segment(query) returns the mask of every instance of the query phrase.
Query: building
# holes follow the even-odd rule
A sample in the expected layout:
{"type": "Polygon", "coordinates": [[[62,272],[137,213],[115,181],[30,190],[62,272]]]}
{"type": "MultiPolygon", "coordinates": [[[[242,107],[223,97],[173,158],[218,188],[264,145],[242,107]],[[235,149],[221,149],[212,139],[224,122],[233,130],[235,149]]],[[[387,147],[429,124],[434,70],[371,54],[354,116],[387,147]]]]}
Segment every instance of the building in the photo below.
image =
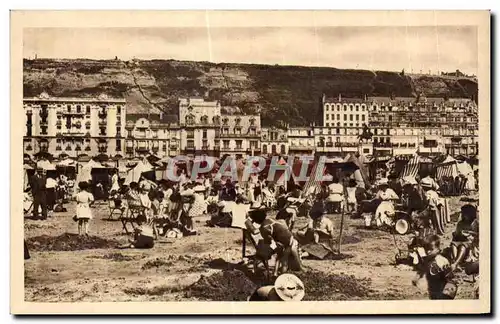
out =
{"type": "Polygon", "coordinates": [[[123,155],[124,149],[126,106],[126,99],[111,98],[103,94],[96,98],[75,98],[51,97],[45,92],[37,97],[24,98],[23,102],[26,130],[23,140],[24,153],[32,155],[44,150],[56,157],[62,154],[75,158],[83,156],[93,156],[103,153],[109,156],[123,155]]]}
{"type": "Polygon", "coordinates": [[[288,155],[289,149],[288,133],[286,128],[268,127],[266,128],[262,128],[261,141],[262,155],[288,155]]]}
{"type": "Polygon", "coordinates": [[[316,149],[314,131],[313,126],[309,127],[288,127],[287,131],[288,143],[288,155],[295,155],[293,156],[302,155],[313,155],[316,149]]]}
{"type": "Polygon", "coordinates": [[[137,156],[145,156],[153,154],[161,158],[175,156],[180,154],[179,146],[180,138],[180,129],[177,120],[177,116],[173,115],[155,114],[128,114],[125,128],[127,132],[125,155],[130,158],[137,156]]]}
{"type": "Polygon", "coordinates": [[[243,157],[256,155],[260,155],[261,151],[260,141],[261,139],[261,122],[260,115],[253,115],[235,114],[231,115],[225,114],[221,116],[221,121],[220,130],[216,136],[215,140],[217,145],[220,147],[220,156],[229,155],[236,157],[243,157]]]}
{"type": "Polygon", "coordinates": [[[179,101],[180,151],[181,154],[188,156],[203,155],[216,156],[220,156],[220,141],[216,139],[219,135],[221,124],[221,107],[219,102],[215,101],[206,101],[201,98],[181,98],[179,101]]]}
{"type": "Polygon", "coordinates": [[[442,98],[396,98],[377,97],[369,98],[370,106],[369,126],[373,134],[373,146],[378,155],[385,155],[412,154],[417,153],[427,155],[436,155],[442,153],[448,153],[452,155],[462,154],[466,155],[477,154],[477,108],[474,102],[468,99],[452,99],[446,100],[442,98]]]}
{"type": "MultiPolygon", "coordinates": [[[[336,98],[328,98],[323,94],[323,125],[314,127],[314,135],[316,148],[316,152],[330,156],[344,156],[348,153],[354,153],[359,151],[360,134],[362,134],[364,126],[368,124],[370,115],[369,110],[369,104],[366,99],[354,98],[344,98],[340,95],[336,98]]],[[[372,154],[371,150],[368,146],[362,149],[367,154],[372,154]]]]}

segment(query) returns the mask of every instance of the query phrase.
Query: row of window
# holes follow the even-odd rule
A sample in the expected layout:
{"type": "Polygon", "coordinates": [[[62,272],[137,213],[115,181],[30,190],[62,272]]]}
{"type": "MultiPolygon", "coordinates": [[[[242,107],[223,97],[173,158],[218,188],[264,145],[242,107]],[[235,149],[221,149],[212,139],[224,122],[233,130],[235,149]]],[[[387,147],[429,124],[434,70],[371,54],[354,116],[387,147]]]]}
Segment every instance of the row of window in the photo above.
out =
{"type": "Polygon", "coordinates": [[[366,111],[367,108],[365,103],[360,105],[358,104],[352,105],[354,104],[342,104],[338,103],[340,104],[325,104],[325,110],[328,111],[341,111],[343,107],[343,111],[366,111]]]}
{"type": "MultiPolygon", "coordinates": [[[[356,115],[350,114],[348,115],[346,114],[343,115],[343,119],[345,121],[349,120],[350,121],[355,121],[353,120],[360,121],[365,121],[365,115],[361,114],[363,115],[355,114],[356,115]]],[[[342,120],[341,118],[341,114],[332,114],[327,114],[326,113],[325,118],[327,121],[330,120],[335,121],[335,120],[339,121],[342,120]]]]}

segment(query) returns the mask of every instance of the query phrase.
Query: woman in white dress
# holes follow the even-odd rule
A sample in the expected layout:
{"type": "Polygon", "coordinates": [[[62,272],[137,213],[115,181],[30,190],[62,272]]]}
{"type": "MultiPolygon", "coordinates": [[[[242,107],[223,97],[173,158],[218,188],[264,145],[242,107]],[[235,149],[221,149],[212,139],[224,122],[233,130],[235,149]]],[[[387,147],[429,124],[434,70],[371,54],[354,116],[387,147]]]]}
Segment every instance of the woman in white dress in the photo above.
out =
{"type": "Polygon", "coordinates": [[[110,192],[116,191],[117,192],[121,191],[120,190],[119,180],[118,171],[116,170],[114,170],[113,173],[111,180],[111,187],[110,192]]]}
{"type": "Polygon", "coordinates": [[[195,235],[198,233],[194,229],[194,225],[193,218],[199,216],[203,215],[204,212],[206,212],[207,205],[205,201],[205,197],[204,195],[205,191],[205,187],[202,185],[198,185],[191,189],[187,189],[181,192],[181,196],[186,197],[192,197],[192,202],[188,211],[183,213],[183,217],[181,219],[181,223],[184,225],[185,235],[195,235]]]}
{"type": "Polygon", "coordinates": [[[90,207],[94,200],[93,195],[89,191],[90,187],[88,182],[79,182],[79,192],[74,195],[74,197],[77,203],[75,221],[79,222],[78,223],[78,234],[80,235],[84,234],[88,236],[88,230],[89,220],[93,218],[92,216],[92,212],[90,207]]]}

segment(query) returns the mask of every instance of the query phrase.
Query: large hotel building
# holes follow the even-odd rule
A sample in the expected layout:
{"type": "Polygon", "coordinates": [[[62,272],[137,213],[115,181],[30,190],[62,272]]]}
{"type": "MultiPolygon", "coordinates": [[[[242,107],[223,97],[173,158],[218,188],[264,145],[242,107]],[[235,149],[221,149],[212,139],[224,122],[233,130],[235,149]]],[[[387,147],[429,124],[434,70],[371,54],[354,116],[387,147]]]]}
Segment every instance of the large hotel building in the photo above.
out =
{"type": "Polygon", "coordinates": [[[261,116],[236,113],[227,113],[220,103],[199,98],[179,98],[178,115],[152,114],[127,114],[127,107],[125,99],[112,98],[102,95],[96,98],[54,98],[43,92],[39,97],[24,98],[25,121],[24,152],[31,155],[44,150],[57,157],[63,154],[76,158],[83,156],[93,156],[103,153],[111,157],[133,157],[154,154],[160,157],[172,157],[180,154],[189,156],[200,155],[221,156],[228,155],[244,157],[250,155],[305,155],[318,154],[343,157],[348,153],[358,153],[375,156],[400,155],[417,153],[432,156],[442,153],[454,155],[474,155],[478,153],[478,111],[476,103],[469,99],[364,97],[366,98],[322,97],[322,122],[306,127],[261,127],[261,116]]]}
{"type": "Polygon", "coordinates": [[[23,148],[25,153],[34,154],[40,151],[45,151],[57,156],[64,154],[76,158],[83,155],[94,156],[103,153],[109,155],[118,155],[123,156],[125,144],[126,104],[125,99],[110,98],[105,95],[101,95],[97,98],[71,98],[51,97],[46,92],[37,97],[24,98],[23,103],[24,108],[25,130],[23,141],[23,148]]]}

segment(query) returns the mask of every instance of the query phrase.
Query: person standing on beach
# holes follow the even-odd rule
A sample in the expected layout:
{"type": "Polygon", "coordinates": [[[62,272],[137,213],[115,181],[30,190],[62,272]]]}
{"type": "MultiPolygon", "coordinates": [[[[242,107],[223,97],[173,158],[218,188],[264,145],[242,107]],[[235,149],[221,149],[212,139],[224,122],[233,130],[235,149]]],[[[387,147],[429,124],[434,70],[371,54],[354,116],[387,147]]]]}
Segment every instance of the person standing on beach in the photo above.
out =
{"type": "Polygon", "coordinates": [[[46,187],[47,179],[45,175],[45,171],[41,168],[37,168],[37,169],[30,182],[31,189],[34,202],[33,205],[33,219],[40,219],[38,215],[39,211],[39,208],[41,208],[42,215],[41,218],[43,220],[47,219],[47,210],[48,212],[47,203],[47,189],[46,187]]]}

